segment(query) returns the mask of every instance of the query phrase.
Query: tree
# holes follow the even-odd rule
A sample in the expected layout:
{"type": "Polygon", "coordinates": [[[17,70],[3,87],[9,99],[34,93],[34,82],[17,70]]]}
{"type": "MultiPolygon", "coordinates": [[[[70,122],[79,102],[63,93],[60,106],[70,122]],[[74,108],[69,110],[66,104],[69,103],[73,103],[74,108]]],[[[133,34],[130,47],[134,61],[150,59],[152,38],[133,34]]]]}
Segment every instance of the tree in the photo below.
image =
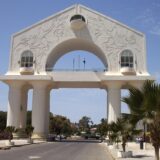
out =
{"type": "Polygon", "coordinates": [[[33,126],[29,125],[27,125],[25,129],[25,131],[27,135],[29,138],[29,139],[31,143],[31,138],[34,128],[33,126]]]}
{"type": "Polygon", "coordinates": [[[79,120],[79,127],[81,131],[83,131],[88,132],[90,128],[90,124],[93,124],[93,122],[92,122],[90,117],[84,116],[79,120]]]}
{"type": "Polygon", "coordinates": [[[31,125],[32,121],[32,111],[27,111],[27,123],[26,121],[27,125],[31,125]]]}
{"type": "Polygon", "coordinates": [[[67,136],[71,135],[73,131],[72,129],[72,125],[70,121],[70,120],[65,117],[58,115],[56,116],[51,116],[50,119],[50,133],[53,133],[58,135],[59,134],[63,134],[67,136]]]}
{"type": "Polygon", "coordinates": [[[6,127],[7,113],[7,112],[0,111],[0,132],[3,132],[6,127]]]}
{"type": "Polygon", "coordinates": [[[11,142],[13,135],[12,135],[14,131],[15,133],[15,127],[13,126],[7,126],[5,130],[8,134],[9,136],[8,135],[9,141],[10,142],[11,142]]]}
{"type": "Polygon", "coordinates": [[[101,123],[97,126],[97,132],[99,132],[101,136],[106,136],[108,132],[108,124],[107,119],[101,119],[101,123]]]}
{"type": "Polygon", "coordinates": [[[121,135],[122,143],[122,148],[125,153],[126,150],[126,144],[129,139],[130,138],[134,135],[136,135],[140,133],[141,132],[140,130],[136,130],[134,125],[131,124],[130,119],[124,117],[122,118],[117,119],[117,122],[116,123],[119,129],[119,134],[121,135]]]}
{"type": "Polygon", "coordinates": [[[153,81],[147,80],[144,84],[141,90],[137,89],[133,87],[130,87],[129,92],[129,96],[123,98],[122,101],[126,103],[129,107],[133,116],[137,118],[137,121],[141,119],[145,121],[147,123],[150,133],[152,145],[154,146],[155,152],[155,156],[156,160],[159,160],[159,156],[160,140],[160,97],[160,84],[158,84],[153,81]]]}
{"type": "Polygon", "coordinates": [[[133,135],[136,135],[140,133],[141,131],[142,130],[137,130],[135,129],[135,125],[132,124],[130,120],[131,120],[131,117],[128,117],[131,115],[126,115],[120,118],[118,118],[116,122],[111,122],[113,123],[109,124],[109,137],[112,141],[118,143],[121,139],[123,152],[127,151],[126,150],[126,144],[129,139],[132,138],[133,135]]]}
{"type": "Polygon", "coordinates": [[[108,133],[109,141],[112,145],[113,142],[116,142],[118,146],[118,142],[120,141],[119,137],[120,139],[119,134],[119,129],[120,131],[118,124],[117,126],[116,122],[110,122],[112,123],[108,124],[108,133]]]}

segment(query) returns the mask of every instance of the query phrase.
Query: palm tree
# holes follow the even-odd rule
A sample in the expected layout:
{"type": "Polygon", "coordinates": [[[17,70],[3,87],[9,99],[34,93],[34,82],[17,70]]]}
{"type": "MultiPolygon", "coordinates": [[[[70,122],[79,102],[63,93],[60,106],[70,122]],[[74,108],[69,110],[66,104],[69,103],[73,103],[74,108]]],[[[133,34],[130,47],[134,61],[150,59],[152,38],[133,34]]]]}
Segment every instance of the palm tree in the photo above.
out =
{"type": "Polygon", "coordinates": [[[116,122],[110,122],[112,123],[108,124],[108,131],[109,143],[112,144],[113,142],[117,143],[118,146],[119,138],[119,126],[117,126],[116,122]]]}
{"type": "Polygon", "coordinates": [[[126,144],[129,139],[130,138],[131,138],[135,135],[137,135],[142,131],[140,130],[135,129],[135,126],[132,120],[132,116],[129,117],[127,114],[126,116],[124,116],[121,118],[117,119],[117,122],[116,123],[119,129],[119,133],[122,139],[122,148],[124,153],[126,150],[126,144]]]}
{"type": "Polygon", "coordinates": [[[101,119],[101,123],[97,126],[97,132],[99,132],[101,136],[101,137],[105,137],[107,135],[108,131],[108,124],[107,119],[101,119]]]}
{"type": "Polygon", "coordinates": [[[15,133],[15,127],[13,126],[7,126],[5,129],[5,130],[8,134],[9,143],[10,142],[11,142],[13,135],[12,135],[14,131],[15,133]]]}
{"type": "Polygon", "coordinates": [[[26,129],[25,127],[25,131],[29,138],[29,142],[32,142],[31,138],[34,128],[34,127],[30,125],[27,125],[26,129]]]}
{"type": "Polygon", "coordinates": [[[159,160],[159,156],[160,140],[160,84],[158,84],[153,81],[147,80],[144,84],[141,90],[131,87],[129,89],[129,96],[127,97],[125,97],[121,100],[124,102],[129,106],[131,113],[137,120],[137,121],[142,120],[144,120],[147,124],[150,131],[151,140],[153,147],[154,145],[155,152],[155,156],[156,160],[159,160]]]}

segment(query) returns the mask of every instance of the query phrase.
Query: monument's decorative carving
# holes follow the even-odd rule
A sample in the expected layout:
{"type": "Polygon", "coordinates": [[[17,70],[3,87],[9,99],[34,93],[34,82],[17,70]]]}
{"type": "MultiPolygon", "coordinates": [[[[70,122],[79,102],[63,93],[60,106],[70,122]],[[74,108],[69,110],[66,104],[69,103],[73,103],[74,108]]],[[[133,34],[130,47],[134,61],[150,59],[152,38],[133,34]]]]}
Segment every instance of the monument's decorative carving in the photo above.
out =
{"type": "Polygon", "coordinates": [[[14,45],[13,50],[12,56],[14,63],[12,67],[15,68],[17,68],[17,63],[18,59],[23,51],[28,49],[32,51],[34,53],[37,69],[42,69],[43,60],[47,53],[54,44],[59,42],[65,35],[65,28],[66,22],[69,16],[67,15],[62,16],[58,17],[53,18],[55,19],[50,20],[45,23],[40,24],[38,27],[36,26],[33,33],[29,34],[23,33],[25,34],[21,36],[20,39],[19,43],[14,45]],[[13,56],[14,55],[16,56],[13,56]]]}
{"type": "MultiPolygon", "coordinates": [[[[125,49],[130,49],[134,54],[136,58],[143,57],[144,53],[143,43],[140,43],[143,36],[136,32],[121,24],[120,23],[88,10],[82,7],[81,14],[84,15],[87,24],[86,27],[79,30],[74,31],[70,26],[69,21],[70,23],[70,19],[74,14],[74,8],[67,11],[63,14],[57,15],[46,20],[13,37],[13,44],[11,64],[11,69],[15,71],[19,69],[18,61],[20,60],[21,53],[25,50],[31,50],[34,54],[36,66],[36,70],[41,71],[45,71],[45,61],[49,55],[51,50],[59,43],[63,42],[65,40],[73,38],[81,38],[89,41],[99,46],[105,55],[107,60],[110,62],[109,70],[119,72],[119,54],[125,49]]],[[[142,70],[145,70],[145,62],[141,61],[141,66],[142,70]]],[[[139,63],[139,61],[136,62],[139,63]]]]}
{"type": "Polygon", "coordinates": [[[111,63],[110,70],[118,70],[117,62],[119,62],[119,55],[121,52],[122,51],[127,48],[131,48],[133,51],[136,50],[141,54],[140,52],[142,51],[137,41],[137,35],[131,31],[127,30],[129,29],[124,28],[118,24],[115,23],[108,20],[109,21],[105,21],[105,18],[99,17],[101,16],[95,17],[88,16],[88,28],[91,28],[93,35],[94,40],[98,43],[99,42],[101,42],[103,44],[101,45],[108,59],[111,63]]]}

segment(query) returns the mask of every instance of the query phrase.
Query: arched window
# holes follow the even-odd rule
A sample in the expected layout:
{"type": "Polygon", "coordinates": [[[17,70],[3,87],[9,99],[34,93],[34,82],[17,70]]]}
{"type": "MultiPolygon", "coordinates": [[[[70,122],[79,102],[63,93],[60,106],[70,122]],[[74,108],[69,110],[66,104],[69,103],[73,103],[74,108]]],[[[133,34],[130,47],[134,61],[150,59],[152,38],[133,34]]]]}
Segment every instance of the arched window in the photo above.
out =
{"type": "Polygon", "coordinates": [[[133,53],[129,50],[124,50],[121,54],[121,67],[128,67],[133,68],[134,67],[133,60],[133,53]]]}
{"type": "Polygon", "coordinates": [[[33,67],[33,53],[30,51],[24,51],[21,56],[21,67],[33,67]]]}

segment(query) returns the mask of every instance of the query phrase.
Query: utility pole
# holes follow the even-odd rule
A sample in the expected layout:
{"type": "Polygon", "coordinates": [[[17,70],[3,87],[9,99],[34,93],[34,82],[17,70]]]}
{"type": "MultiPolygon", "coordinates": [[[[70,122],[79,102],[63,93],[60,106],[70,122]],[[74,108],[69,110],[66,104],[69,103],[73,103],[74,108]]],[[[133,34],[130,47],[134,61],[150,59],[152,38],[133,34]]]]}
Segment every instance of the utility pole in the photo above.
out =
{"type": "Polygon", "coordinates": [[[85,66],[86,62],[85,57],[83,61],[84,66],[84,70],[85,70],[85,66]]]}
{"type": "Polygon", "coordinates": [[[78,55],[78,68],[80,71],[80,55],[78,55]]]}
{"type": "Polygon", "coordinates": [[[75,58],[73,58],[73,72],[75,69],[75,58]]]}

